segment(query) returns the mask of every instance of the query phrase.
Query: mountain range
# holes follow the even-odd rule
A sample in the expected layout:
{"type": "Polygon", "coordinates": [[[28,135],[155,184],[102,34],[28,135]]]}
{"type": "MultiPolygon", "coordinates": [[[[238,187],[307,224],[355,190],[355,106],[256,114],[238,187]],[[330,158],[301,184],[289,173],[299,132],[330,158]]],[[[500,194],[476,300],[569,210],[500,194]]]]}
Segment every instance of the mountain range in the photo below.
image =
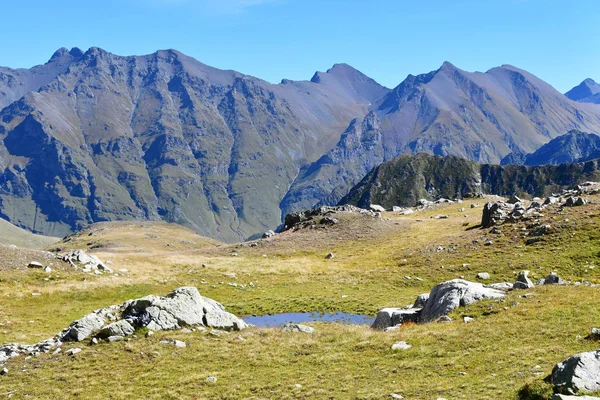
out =
{"type": "Polygon", "coordinates": [[[121,219],[162,220],[183,224],[206,236],[232,242],[250,238],[278,225],[286,213],[320,204],[335,204],[375,166],[402,154],[427,152],[443,156],[452,155],[479,162],[496,163],[512,152],[531,153],[550,140],[571,130],[600,132],[600,106],[577,98],[571,100],[528,72],[506,65],[481,73],[469,73],[445,62],[437,71],[409,77],[391,90],[346,64],[336,64],[326,72],[316,72],[310,81],[284,80],[276,85],[238,72],[213,68],[171,49],[144,56],[118,56],[95,47],[85,51],[59,49],[46,64],[27,69],[0,68],[0,216],[23,228],[58,237],[93,222],[121,219]]]}

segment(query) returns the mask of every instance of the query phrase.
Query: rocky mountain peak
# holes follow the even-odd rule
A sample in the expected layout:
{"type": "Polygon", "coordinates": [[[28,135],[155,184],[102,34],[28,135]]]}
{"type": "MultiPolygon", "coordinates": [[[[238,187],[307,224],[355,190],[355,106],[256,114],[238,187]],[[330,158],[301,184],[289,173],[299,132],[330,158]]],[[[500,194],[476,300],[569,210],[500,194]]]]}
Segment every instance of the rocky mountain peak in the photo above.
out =
{"type": "Polygon", "coordinates": [[[76,59],[81,58],[84,54],[80,49],[75,47],[70,50],[64,47],[63,47],[54,52],[48,63],[57,63],[62,64],[70,62],[76,59]]]}
{"type": "Polygon", "coordinates": [[[565,92],[565,96],[572,100],[577,101],[583,102],[600,103],[600,84],[596,83],[593,79],[587,78],[581,83],[566,93],[565,92]]]}

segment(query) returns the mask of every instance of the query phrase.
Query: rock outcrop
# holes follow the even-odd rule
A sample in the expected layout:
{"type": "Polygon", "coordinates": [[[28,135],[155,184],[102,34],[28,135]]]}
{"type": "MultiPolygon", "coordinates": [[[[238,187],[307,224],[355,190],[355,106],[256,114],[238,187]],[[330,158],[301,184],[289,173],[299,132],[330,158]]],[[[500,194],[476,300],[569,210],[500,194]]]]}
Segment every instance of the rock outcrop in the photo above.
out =
{"type": "Polygon", "coordinates": [[[455,279],[450,281],[442,283],[434,287],[420,315],[420,322],[431,322],[459,307],[467,306],[484,299],[490,299],[504,297],[505,293],[502,291],[486,287],[479,283],[466,281],[461,279],[455,279]]]}
{"type": "Polygon", "coordinates": [[[491,299],[505,297],[505,291],[486,286],[479,283],[466,281],[461,279],[457,279],[445,282],[434,287],[429,294],[420,294],[412,307],[402,308],[386,308],[379,311],[371,328],[382,330],[396,326],[407,322],[422,323],[426,323],[436,321],[445,316],[450,312],[459,307],[467,306],[483,299],[491,299]]]}
{"type": "Polygon", "coordinates": [[[195,287],[182,287],[163,297],[151,295],[124,303],[123,308],[122,318],[132,320],[134,325],[140,327],[145,327],[152,330],[166,330],[179,329],[186,326],[203,326],[229,330],[241,330],[247,326],[242,320],[227,312],[221,304],[211,299],[201,296],[195,287]]]}
{"type": "Polygon", "coordinates": [[[89,254],[82,250],[73,250],[75,251],[70,251],[65,254],[56,256],[63,261],[68,263],[75,269],[81,269],[82,272],[87,273],[101,274],[105,272],[109,273],[113,273],[113,270],[100,260],[97,256],[89,254]]]}
{"type": "Polygon", "coordinates": [[[0,346],[0,363],[22,354],[34,355],[47,352],[69,341],[80,342],[90,338],[117,341],[135,333],[136,329],[145,328],[152,330],[172,330],[187,327],[206,327],[224,330],[241,330],[247,327],[246,323],[241,319],[226,311],[221,304],[211,299],[201,296],[196,287],[182,287],[163,297],[150,295],[136,300],[130,300],[121,305],[115,305],[97,310],[73,322],[65,329],[53,337],[33,345],[11,344],[0,346]]]}
{"type": "Polygon", "coordinates": [[[287,214],[284,219],[284,224],[281,228],[281,232],[306,228],[311,228],[324,227],[337,224],[338,220],[332,216],[338,213],[343,214],[356,214],[373,217],[377,217],[381,215],[380,212],[365,209],[350,205],[343,205],[334,207],[324,206],[318,207],[308,210],[287,214]]]}
{"type": "Polygon", "coordinates": [[[552,371],[551,380],[556,392],[564,394],[574,395],[582,392],[587,393],[600,391],[600,350],[595,351],[580,353],[573,356],[556,365],[552,371]]]}
{"type": "MultiPolygon", "coordinates": [[[[390,210],[393,206],[413,207],[419,199],[435,200],[441,198],[465,198],[469,196],[484,194],[490,195],[526,197],[531,196],[543,197],[578,185],[585,186],[583,182],[600,180],[600,160],[596,159],[588,161],[554,165],[526,166],[481,164],[451,156],[442,157],[428,154],[417,154],[413,156],[401,155],[374,168],[340,200],[339,204],[350,204],[365,208],[374,203],[390,210]]],[[[565,192],[564,199],[569,196],[565,192]]],[[[579,191],[580,187],[573,191],[579,191]]]]}

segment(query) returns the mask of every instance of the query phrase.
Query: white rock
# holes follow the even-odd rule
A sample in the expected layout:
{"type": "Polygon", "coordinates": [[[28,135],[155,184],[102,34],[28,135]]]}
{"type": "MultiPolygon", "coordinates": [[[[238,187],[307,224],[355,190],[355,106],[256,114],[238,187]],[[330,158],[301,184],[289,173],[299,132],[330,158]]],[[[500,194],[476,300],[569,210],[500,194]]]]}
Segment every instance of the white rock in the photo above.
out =
{"type": "Polygon", "coordinates": [[[283,331],[288,332],[295,332],[312,333],[316,330],[315,329],[309,326],[299,324],[288,323],[284,325],[283,330],[283,331]]]}
{"type": "Polygon", "coordinates": [[[70,356],[80,353],[82,351],[81,348],[72,348],[64,352],[68,355],[72,355],[70,356]]]}
{"type": "Polygon", "coordinates": [[[400,342],[394,343],[391,348],[393,350],[406,350],[411,348],[412,346],[412,345],[405,343],[407,342],[401,341],[400,342]]]}
{"type": "Polygon", "coordinates": [[[577,394],[580,392],[595,392],[600,391],[600,349],[595,351],[582,353],[577,354],[558,364],[553,368],[552,375],[552,382],[557,392],[561,392],[567,394],[577,394]]]}

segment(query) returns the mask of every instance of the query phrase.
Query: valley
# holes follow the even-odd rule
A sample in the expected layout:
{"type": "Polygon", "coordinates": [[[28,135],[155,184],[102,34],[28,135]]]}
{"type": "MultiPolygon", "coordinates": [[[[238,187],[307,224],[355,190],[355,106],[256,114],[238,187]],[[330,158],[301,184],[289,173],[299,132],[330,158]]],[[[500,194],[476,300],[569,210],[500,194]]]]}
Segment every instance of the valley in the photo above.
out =
{"type": "Polygon", "coordinates": [[[86,341],[75,345],[83,350],[72,357],[64,352],[76,344],[65,343],[62,352],[27,358],[20,356],[5,362],[9,373],[0,378],[2,393],[39,398],[84,395],[88,398],[389,398],[392,392],[410,398],[514,399],[526,384],[529,391],[552,392],[542,379],[550,373],[554,364],[577,352],[594,350],[598,344],[586,338],[598,317],[596,284],[600,283],[597,261],[600,250],[600,196],[590,193],[583,207],[548,206],[533,222],[537,226],[548,224],[556,228],[533,244],[525,244],[532,232],[531,221],[499,224],[496,229],[479,228],[484,203],[500,199],[492,196],[429,206],[407,215],[340,212],[329,214],[338,221],[332,225],[316,223],[252,242],[229,245],[206,239],[176,225],[147,222],[100,223],[51,246],[51,250],[85,249],[111,265],[114,274],[93,275],[55,265],[51,273],[26,268],[25,262],[3,269],[1,278],[0,343],[33,343],[46,338],[92,310],[150,294],[163,295],[181,286],[196,286],[202,295],[220,301],[229,311],[240,317],[288,312],[346,312],[374,316],[383,307],[402,307],[443,281],[459,278],[478,282],[477,273],[489,272],[491,282],[514,282],[520,270],[529,270],[533,282],[553,271],[570,284],[563,286],[546,286],[510,291],[502,301],[486,300],[451,312],[452,323],[407,324],[388,332],[372,330],[368,325],[346,325],[335,323],[309,323],[315,330],[313,334],[283,332],[280,327],[251,327],[239,332],[163,331],[146,338],[143,331],[123,342],[90,344],[86,341]],[[393,351],[390,346],[400,340],[413,345],[407,351],[393,351]],[[188,344],[186,348],[172,348],[160,341],[177,339],[188,344]],[[464,324],[463,316],[475,319],[464,324]]]}

